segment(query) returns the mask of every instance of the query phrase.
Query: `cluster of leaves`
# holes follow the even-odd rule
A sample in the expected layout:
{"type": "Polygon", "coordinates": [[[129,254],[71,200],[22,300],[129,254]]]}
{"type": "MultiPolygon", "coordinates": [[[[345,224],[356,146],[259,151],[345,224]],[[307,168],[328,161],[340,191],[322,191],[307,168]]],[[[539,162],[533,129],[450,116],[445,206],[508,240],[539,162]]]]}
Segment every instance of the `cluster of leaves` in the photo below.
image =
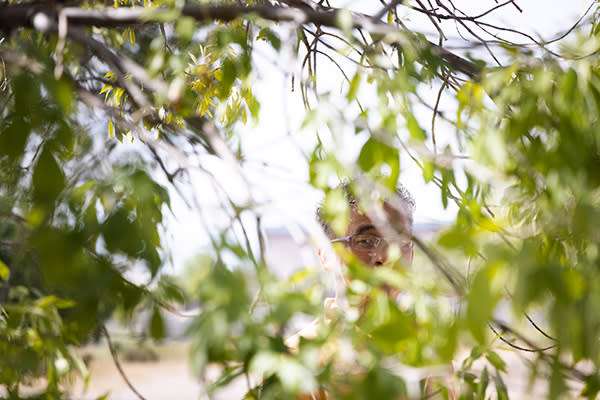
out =
{"type": "Polygon", "coordinates": [[[59,397],[59,384],[73,366],[86,375],[85,366],[68,346],[81,344],[98,335],[103,323],[117,309],[131,313],[144,297],[144,291],[125,279],[124,274],[135,266],[146,269],[153,278],[162,264],[160,230],[164,208],[169,204],[168,192],[151,178],[143,162],[118,161],[106,166],[114,146],[102,143],[86,133],[79,120],[68,83],[47,75],[33,75],[10,68],[10,80],[3,93],[4,106],[0,131],[0,169],[2,177],[0,185],[1,222],[0,261],[2,282],[0,288],[0,346],[3,356],[0,365],[0,384],[6,387],[10,396],[18,397],[19,386],[45,374],[48,395],[59,397]]]}
{"type": "MultiPolygon", "coordinates": [[[[471,101],[463,104],[465,110],[483,124],[478,136],[473,142],[479,162],[490,166],[507,185],[504,196],[508,206],[501,223],[495,222],[487,229],[499,232],[507,241],[484,247],[486,259],[474,279],[474,285],[483,285],[477,291],[488,294],[486,303],[481,303],[483,297],[473,298],[472,303],[480,302],[481,318],[488,319],[505,289],[512,294],[513,307],[518,311],[544,306],[552,333],[551,343],[556,345],[551,388],[556,395],[567,389],[562,380],[570,373],[568,367],[563,370],[558,357],[564,354],[571,354],[574,364],[583,359],[594,361],[594,373],[587,378],[593,383],[598,370],[598,338],[600,325],[593,316],[600,305],[595,267],[598,263],[598,232],[595,222],[598,215],[598,169],[600,165],[597,121],[599,113],[597,59],[593,57],[563,65],[550,61],[541,65],[525,65],[515,62],[513,66],[521,71],[516,77],[507,71],[491,73],[481,86],[489,93],[496,93],[494,110],[479,104],[470,95],[476,87],[464,88],[471,101]],[[497,286],[492,283],[500,275],[507,286],[497,286]]],[[[586,389],[586,395],[594,397],[598,389],[594,383],[586,389]]],[[[485,219],[473,222],[472,227],[490,225],[485,219]]]]}
{"type": "MultiPolygon", "coordinates": [[[[207,388],[209,392],[228,384],[237,377],[244,376],[249,381],[264,376],[268,384],[260,388],[262,398],[293,398],[298,391],[309,391],[317,388],[313,372],[318,366],[314,354],[294,357],[284,343],[285,333],[292,318],[299,313],[314,315],[319,312],[323,294],[322,287],[315,284],[317,277],[313,271],[302,271],[286,280],[279,281],[262,265],[255,271],[225,265],[221,259],[205,253],[189,261],[187,279],[192,283],[191,299],[199,302],[202,312],[189,326],[188,333],[192,338],[191,355],[192,367],[200,374],[208,364],[222,365],[224,369],[220,378],[214,382],[207,382],[207,388]],[[254,284],[260,287],[260,294],[268,303],[250,296],[254,284]],[[309,288],[301,292],[297,291],[299,285],[309,288]]],[[[240,247],[236,263],[246,263],[250,256],[240,247]]],[[[260,390],[255,387],[254,395],[260,390]]]]}
{"type": "MultiPolygon", "coordinates": [[[[505,362],[494,350],[493,343],[501,339],[519,351],[533,352],[539,355],[530,377],[531,383],[540,376],[539,365],[549,364],[548,394],[553,397],[565,394],[569,388],[564,382],[574,378],[586,382],[582,393],[592,399],[597,393],[599,324],[588,314],[599,306],[594,265],[598,264],[596,219],[598,207],[598,170],[600,163],[598,148],[598,98],[597,57],[575,53],[573,59],[565,63],[552,59],[523,61],[523,52],[511,47],[509,67],[483,72],[479,79],[459,85],[456,91],[457,114],[454,123],[458,138],[477,165],[460,168],[453,164],[452,146],[441,155],[422,150],[435,143],[434,132],[422,128],[415,116],[413,104],[419,103],[418,90],[443,75],[444,66],[429,59],[428,55],[403,42],[398,63],[384,72],[359,69],[349,83],[347,99],[354,100],[362,74],[368,76],[366,83],[375,85],[380,100],[372,110],[363,107],[354,127],[368,126],[369,135],[354,165],[340,162],[337,149],[316,152],[311,161],[311,184],[326,190],[323,215],[334,225],[348,213],[344,195],[337,189],[330,190],[331,176],[355,176],[366,173],[393,191],[399,172],[399,157],[403,148],[421,155],[417,157],[407,151],[423,171],[423,180],[438,185],[443,205],[454,202],[459,208],[456,220],[440,234],[436,244],[441,255],[457,251],[468,261],[470,275],[453,282],[453,290],[464,299],[464,305],[451,323],[434,328],[398,317],[397,325],[390,327],[368,309],[369,322],[393,332],[392,342],[382,348],[400,353],[402,331],[412,326],[416,328],[407,337],[417,340],[414,345],[435,344],[438,337],[446,339],[429,364],[455,356],[457,338],[462,343],[478,343],[457,373],[463,398],[488,398],[487,386],[491,375],[499,398],[506,398],[508,392],[500,373],[506,372],[505,362]],[[534,323],[533,336],[523,335],[495,318],[500,302],[509,297],[516,317],[528,319],[527,311],[544,309],[547,332],[534,323]],[[580,360],[592,360],[595,368],[583,374],[576,366],[580,360]],[[473,371],[473,362],[485,355],[488,366],[473,371]],[[489,201],[500,201],[506,207],[490,209],[489,201]],[[397,133],[403,126],[409,134],[407,140],[397,133]],[[368,121],[365,117],[373,118],[378,124],[368,121]]],[[[432,263],[445,274],[453,266],[435,256],[435,252],[426,251],[432,263]]],[[[369,204],[372,198],[371,186],[365,190],[363,180],[354,192],[363,193],[362,204],[369,204]]],[[[589,49],[595,42],[594,33],[591,38],[581,38],[575,47],[589,49]]],[[[409,365],[419,365],[407,353],[399,357],[409,365]]],[[[362,341],[377,344],[376,335],[372,335],[362,341]]],[[[384,308],[386,313],[400,315],[396,308],[384,308]]],[[[346,225],[340,222],[336,232],[343,233],[346,225]]],[[[368,276],[358,275],[358,282],[368,282],[368,276]]],[[[368,298],[379,299],[375,293],[369,293],[368,298]]],[[[411,286],[404,280],[402,287],[411,286]]]]}
{"type": "MultiPolygon", "coordinates": [[[[405,2],[392,2],[373,18],[320,3],[283,1],[189,7],[169,2],[143,5],[148,11],[127,2],[115,2],[115,7],[89,3],[86,12],[93,23],[76,13],[59,17],[52,6],[13,2],[0,9],[2,70],[0,127],[0,343],[0,383],[17,399],[21,385],[45,373],[48,397],[60,397],[59,382],[73,366],[85,374],[85,368],[69,349],[103,331],[103,322],[115,313],[127,324],[141,306],[152,308],[148,331],[156,341],[167,334],[161,311],[185,297],[169,278],[159,279],[164,259],[160,230],[170,199],[153,168],[140,157],[131,162],[113,139],[141,142],[174,189],[181,190],[179,176],[197,169],[209,174],[202,163],[209,153],[239,173],[243,162],[239,125],[258,118],[259,103],[253,92],[255,47],[265,40],[272,54],[283,55],[278,21],[295,21],[287,35],[296,39],[292,47],[310,74],[298,77],[308,110],[303,126],[319,130],[319,140],[308,160],[309,183],[326,193],[321,213],[338,235],[345,236],[350,213],[346,193],[332,182],[349,177],[360,207],[386,235],[407,235],[397,223],[380,218],[381,200],[395,190],[405,158],[420,167],[424,182],[436,185],[443,205],[457,204],[457,217],[432,243],[411,237],[443,284],[418,268],[410,271],[391,245],[391,267],[368,269],[347,252],[339,251],[346,267],[347,304],[323,317],[312,338],[302,338],[294,351],[283,342],[296,316],[319,316],[324,289],[317,277],[305,271],[280,282],[268,271],[260,223],[261,212],[254,199],[238,205],[222,190],[222,209],[231,217],[224,232],[210,232],[213,250],[193,262],[185,285],[202,311],[189,328],[192,364],[200,376],[210,363],[221,365],[224,374],[208,388],[213,390],[243,375],[249,380],[264,374],[263,384],[247,393],[250,398],[291,398],[325,388],[336,398],[389,398],[449,395],[455,389],[463,399],[489,398],[493,381],[497,398],[506,398],[509,390],[502,379],[507,367],[498,349],[498,342],[536,353],[530,379],[549,371],[548,394],[554,399],[567,392],[567,378],[587,384],[582,393],[592,399],[600,389],[600,297],[598,209],[600,81],[596,51],[597,15],[591,23],[591,34],[581,37],[576,47],[593,52],[558,55],[536,42],[549,56],[539,59],[522,46],[502,42],[507,66],[487,70],[485,61],[471,62],[429,42],[424,34],[408,32],[395,10],[405,2]],[[510,296],[515,315],[543,306],[547,332],[538,327],[534,338],[495,318],[499,303],[510,296]],[[316,57],[322,55],[339,69],[345,83],[341,92],[309,92],[321,78],[316,72],[316,57]],[[440,152],[434,126],[437,119],[453,129],[457,146],[448,139],[440,152]],[[346,131],[365,139],[352,161],[342,148],[346,131]],[[465,348],[471,348],[449,386],[447,365],[465,348]],[[157,286],[136,286],[125,277],[136,268],[157,286]],[[92,108],[102,109],[105,132],[88,124],[92,108]],[[385,289],[399,287],[408,295],[397,305],[385,289]],[[424,90],[440,89],[434,105],[422,98],[424,90]],[[459,299],[455,310],[442,295],[450,291],[459,299]],[[443,96],[457,115],[438,110],[443,96]],[[575,363],[590,360],[592,369],[583,373],[575,363]],[[248,234],[248,220],[255,217],[256,234],[248,234]],[[471,159],[462,163],[457,151],[467,150],[471,159]],[[426,129],[423,109],[433,121],[426,129]],[[550,346],[539,345],[539,334],[550,346]],[[503,208],[488,205],[501,200],[503,208]],[[325,131],[332,140],[320,140],[325,131]],[[462,272],[457,260],[468,265],[462,272]]],[[[457,24],[478,23],[480,17],[469,19],[415,7],[432,18],[454,19],[457,24]]]]}

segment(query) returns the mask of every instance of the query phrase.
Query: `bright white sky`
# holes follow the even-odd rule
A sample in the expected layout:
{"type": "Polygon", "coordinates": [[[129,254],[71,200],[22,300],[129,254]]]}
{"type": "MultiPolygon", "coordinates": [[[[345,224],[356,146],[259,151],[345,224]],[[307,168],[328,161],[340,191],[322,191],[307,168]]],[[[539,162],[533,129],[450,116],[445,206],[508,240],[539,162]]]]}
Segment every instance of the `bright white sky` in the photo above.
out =
{"type": "MultiPolygon", "coordinates": [[[[322,195],[308,184],[308,165],[305,158],[314,147],[315,137],[314,131],[301,131],[300,127],[305,113],[300,94],[297,73],[295,91],[291,91],[291,72],[297,72],[297,67],[291,55],[284,52],[278,57],[264,50],[264,60],[257,60],[255,94],[261,103],[260,121],[257,126],[242,127],[243,147],[247,160],[243,167],[243,173],[251,184],[253,197],[260,201],[271,200],[265,208],[265,227],[290,227],[303,225],[310,230],[314,220],[314,209],[322,195]]],[[[214,190],[205,177],[199,174],[193,177],[192,184],[204,211],[201,216],[197,209],[188,209],[176,193],[172,193],[172,206],[175,217],[168,225],[167,245],[171,249],[176,272],[180,271],[185,260],[202,250],[209,242],[202,224],[203,216],[210,230],[223,223],[222,217],[215,207],[218,201],[214,194],[214,190]]],[[[593,0],[576,0],[567,2],[563,0],[523,0],[517,2],[523,13],[511,6],[504,7],[489,20],[502,25],[508,25],[547,39],[555,37],[570,27],[589,6],[593,0]]],[[[419,223],[452,219],[456,211],[453,207],[443,210],[437,188],[424,183],[420,172],[404,153],[401,157],[402,173],[400,179],[414,195],[417,203],[415,222],[419,223]]],[[[232,197],[237,200],[243,200],[247,193],[236,171],[231,171],[216,158],[208,162],[209,168],[220,182],[225,183],[232,197]]],[[[342,82],[340,77],[322,57],[318,72],[322,89],[328,88],[338,93],[342,82]]],[[[469,10],[479,9],[484,10],[495,4],[493,0],[468,1],[455,0],[455,4],[469,10]]],[[[344,144],[348,157],[353,157],[360,149],[365,137],[350,136],[344,144]]],[[[428,31],[435,32],[429,21],[414,19],[407,22],[411,26],[425,26],[428,31]]],[[[381,7],[378,1],[367,2],[357,0],[344,2],[354,8],[368,4],[381,7]]],[[[444,127],[440,125],[437,137],[451,137],[453,132],[444,132],[444,127]]],[[[450,23],[444,27],[447,34],[456,37],[456,31],[450,23]]],[[[333,5],[340,6],[344,1],[332,0],[333,5]]],[[[427,115],[424,120],[430,120],[431,116],[427,115]]]]}

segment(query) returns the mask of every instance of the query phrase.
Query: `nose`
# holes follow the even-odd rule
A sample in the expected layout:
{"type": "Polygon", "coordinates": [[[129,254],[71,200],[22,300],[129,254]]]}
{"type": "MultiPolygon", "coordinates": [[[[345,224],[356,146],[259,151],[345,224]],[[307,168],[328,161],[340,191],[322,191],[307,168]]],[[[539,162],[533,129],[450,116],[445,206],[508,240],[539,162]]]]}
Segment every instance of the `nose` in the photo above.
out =
{"type": "Polygon", "coordinates": [[[376,266],[380,266],[384,264],[386,262],[387,258],[387,244],[384,242],[379,245],[377,249],[375,249],[374,253],[373,253],[371,261],[371,265],[376,266]]]}

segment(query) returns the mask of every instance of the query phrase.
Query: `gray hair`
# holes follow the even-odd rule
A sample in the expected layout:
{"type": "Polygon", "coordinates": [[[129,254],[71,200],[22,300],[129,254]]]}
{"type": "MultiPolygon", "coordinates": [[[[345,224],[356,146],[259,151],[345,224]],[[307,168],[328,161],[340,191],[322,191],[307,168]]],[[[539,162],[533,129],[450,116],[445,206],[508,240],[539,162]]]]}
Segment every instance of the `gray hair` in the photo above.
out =
{"type": "MultiPolygon", "coordinates": [[[[409,227],[412,230],[413,220],[413,216],[416,204],[414,198],[404,185],[398,184],[395,191],[396,197],[399,201],[402,207],[402,213],[407,219],[409,227]]],[[[325,218],[323,212],[321,202],[316,210],[316,218],[323,230],[330,239],[335,238],[335,233],[325,218]]],[[[344,182],[337,186],[342,188],[349,203],[350,204],[357,204],[356,198],[352,192],[351,186],[351,182],[344,182]]]]}

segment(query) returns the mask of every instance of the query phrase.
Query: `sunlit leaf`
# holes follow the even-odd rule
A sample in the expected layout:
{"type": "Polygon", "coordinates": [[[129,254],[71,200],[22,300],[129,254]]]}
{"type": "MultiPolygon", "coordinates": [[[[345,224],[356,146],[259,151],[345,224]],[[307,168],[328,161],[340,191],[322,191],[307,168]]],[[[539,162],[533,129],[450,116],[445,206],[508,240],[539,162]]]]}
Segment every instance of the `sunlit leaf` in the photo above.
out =
{"type": "Polygon", "coordinates": [[[1,260],[0,261],[0,279],[6,281],[10,276],[10,270],[6,264],[1,260]]]}

